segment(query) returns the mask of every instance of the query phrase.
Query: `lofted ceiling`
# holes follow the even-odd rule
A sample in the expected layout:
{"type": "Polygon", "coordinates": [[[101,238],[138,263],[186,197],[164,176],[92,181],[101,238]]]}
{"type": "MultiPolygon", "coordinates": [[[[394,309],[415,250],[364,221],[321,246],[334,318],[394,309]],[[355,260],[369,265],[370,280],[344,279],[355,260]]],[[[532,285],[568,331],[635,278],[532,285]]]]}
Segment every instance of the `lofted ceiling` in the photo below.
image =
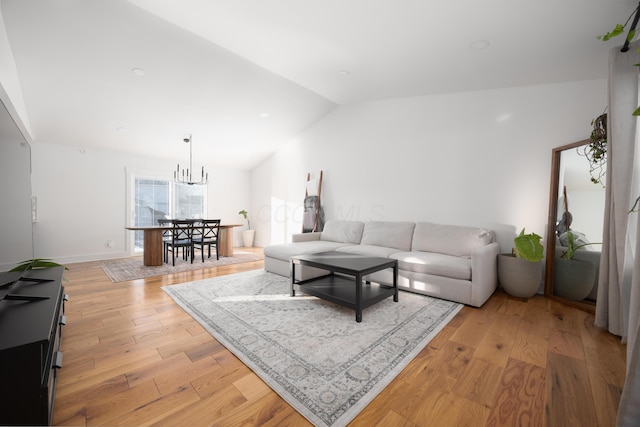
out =
{"type": "Polygon", "coordinates": [[[194,160],[249,170],[338,105],[393,98],[606,78],[608,52],[617,42],[602,43],[595,38],[628,18],[637,5],[636,0],[457,0],[180,0],[0,0],[1,10],[18,73],[34,141],[104,149],[182,160],[189,156],[182,139],[192,133],[194,160]]]}

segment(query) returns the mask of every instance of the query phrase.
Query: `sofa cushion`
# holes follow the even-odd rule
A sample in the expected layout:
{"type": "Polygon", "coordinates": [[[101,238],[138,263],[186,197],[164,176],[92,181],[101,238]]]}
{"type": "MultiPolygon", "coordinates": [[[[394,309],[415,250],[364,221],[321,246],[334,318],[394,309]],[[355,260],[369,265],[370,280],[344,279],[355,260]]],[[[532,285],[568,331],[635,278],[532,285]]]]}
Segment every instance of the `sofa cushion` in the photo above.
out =
{"type": "Polygon", "coordinates": [[[370,221],[365,224],[361,242],[362,245],[372,245],[397,249],[401,251],[407,251],[411,250],[411,246],[415,223],[411,222],[397,222],[375,221],[370,221]]]}
{"type": "Polygon", "coordinates": [[[375,257],[387,258],[394,253],[401,252],[397,249],[373,245],[364,245],[350,245],[341,247],[335,250],[339,252],[344,252],[358,254],[367,255],[375,257]]]}
{"type": "Polygon", "coordinates": [[[400,270],[411,271],[418,273],[426,274],[464,280],[471,280],[471,260],[467,258],[431,252],[414,251],[412,252],[397,252],[389,257],[398,260],[398,267],[400,270]]]}
{"type": "Polygon", "coordinates": [[[443,225],[424,222],[417,222],[415,228],[411,249],[413,251],[420,251],[431,252],[462,257],[470,257],[473,251],[489,244],[494,240],[494,235],[491,231],[479,228],[450,225],[443,225]]]}
{"type": "Polygon", "coordinates": [[[346,245],[345,243],[322,241],[316,240],[318,241],[311,241],[292,243],[287,243],[268,246],[264,248],[264,256],[285,261],[289,261],[292,256],[320,252],[331,251],[346,245]]]}
{"type": "Polygon", "coordinates": [[[364,226],[363,222],[356,221],[336,220],[329,220],[325,224],[319,240],[353,244],[359,244],[361,240],[364,226]]]}

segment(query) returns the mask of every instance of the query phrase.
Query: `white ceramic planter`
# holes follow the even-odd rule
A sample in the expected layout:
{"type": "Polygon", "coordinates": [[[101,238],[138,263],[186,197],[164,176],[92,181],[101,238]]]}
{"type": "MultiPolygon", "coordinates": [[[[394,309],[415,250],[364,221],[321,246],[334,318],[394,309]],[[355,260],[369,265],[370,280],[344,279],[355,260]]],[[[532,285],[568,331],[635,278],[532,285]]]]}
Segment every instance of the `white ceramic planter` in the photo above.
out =
{"type": "Polygon", "coordinates": [[[244,246],[247,247],[252,247],[254,242],[255,230],[251,229],[252,230],[247,230],[243,231],[243,238],[244,246]]]}
{"type": "Polygon", "coordinates": [[[540,287],[542,272],[542,264],[539,262],[531,262],[522,258],[518,258],[511,254],[498,254],[498,274],[499,282],[502,287],[509,295],[521,298],[529,298],[536,294],[540,287]]]}

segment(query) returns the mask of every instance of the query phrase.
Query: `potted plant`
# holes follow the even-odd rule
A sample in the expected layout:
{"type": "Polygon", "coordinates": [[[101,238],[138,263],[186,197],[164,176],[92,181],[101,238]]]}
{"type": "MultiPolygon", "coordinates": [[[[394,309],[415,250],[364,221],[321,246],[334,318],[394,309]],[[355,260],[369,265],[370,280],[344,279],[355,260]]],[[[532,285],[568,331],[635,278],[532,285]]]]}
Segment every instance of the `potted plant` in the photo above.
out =
{"type": "Polygon", "coordinates": [[[247,247],[252,247],[255,235],[255,230],[251,229],[250,222],[247,211],[243,209],[243,210],[239,211],[239,214],[242,215],[247,222],[247,226],[248,226],[247,230],[243,230],[243,238],[244,246],[247,247]]]}
{"type": "Polygon", "coordinates": [[[591,292],[595,283],[597,267],[595,263],[587,260],[580,260],[574,258],[576,251],[583,247],[593,244],[601,244],[599,243],[586,243],[576,244],[574,233],[569,230],[567,233],[567,248],[561,256],[555,260],[554,275],[554,294],[567,299],[575,301],[580,301],[587,297],[591,292]]]}
{"type": "Polygon", "coordinates": [[[542,274],[542,265],[540,262],[543,258],[543,253],[544,249],[541,243],[541,237],[535,233],[525,234],[525,229],[523,228],[519,235],[514,238],[514,247],[511,254],[499,254],[498,259],[498,278],[501,285],[505,291],[510,295],[521,298],[528,298],[536,294],[540,286],[542,274]]]}
{"type": "Polygon", "coordinates": [[[589,138],[590,142],[583,146],[576,149],[579,155],[583,156],[588,160],[589,166],[589,172],[591,176],[591,181],[595,184],[601,184],[604,188],[603,178],[605,178],[606,171],[607,149],[607,113],[605,112],[590,122],[593,128],[589,138]]]}

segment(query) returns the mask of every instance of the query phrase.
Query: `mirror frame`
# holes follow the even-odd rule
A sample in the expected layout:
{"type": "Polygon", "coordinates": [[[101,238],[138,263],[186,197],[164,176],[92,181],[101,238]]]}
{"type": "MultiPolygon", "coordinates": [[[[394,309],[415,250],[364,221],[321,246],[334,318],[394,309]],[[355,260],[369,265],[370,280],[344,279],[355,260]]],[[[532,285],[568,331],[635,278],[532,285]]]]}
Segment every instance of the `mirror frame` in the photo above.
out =
{"type": "Polygon", "coordinates": [[[561,156],[562,152],[582,146],[592,142],[588,139],[586,139],[552,149],[551,169],[551,173],[549,197],[549,208],[547,224],[545,271],[544,296],[560,301],[568,305],[584,310],[593,314],[595,313],[595,305],[582,302],[571,301],[558,296],[554,295],[554,283],[556,243],[556,221],[558,208],[557,203],[559,194],[560,168],[561,156]]]}

